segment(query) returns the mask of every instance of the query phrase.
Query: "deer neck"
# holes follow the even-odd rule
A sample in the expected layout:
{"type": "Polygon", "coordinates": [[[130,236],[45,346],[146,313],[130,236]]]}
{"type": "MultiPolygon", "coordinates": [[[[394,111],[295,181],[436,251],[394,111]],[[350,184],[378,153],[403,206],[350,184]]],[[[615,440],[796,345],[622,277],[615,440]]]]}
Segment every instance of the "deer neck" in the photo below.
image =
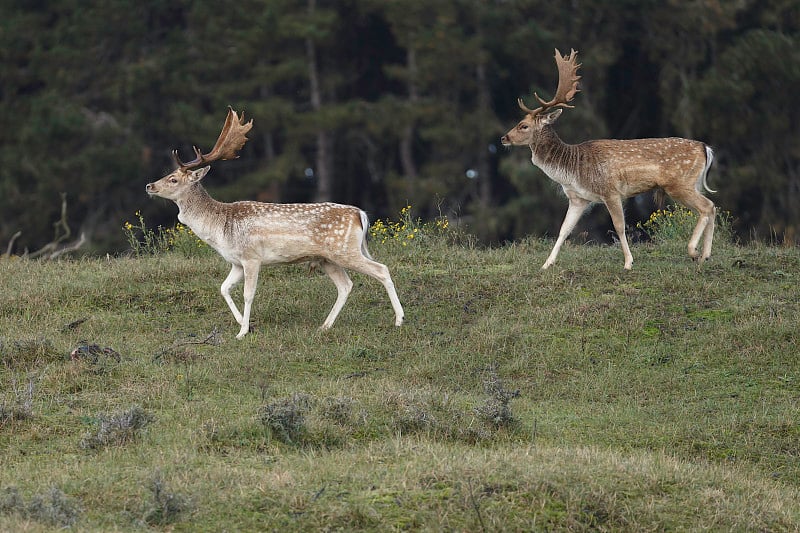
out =
{"type": "Polygon", "coordinates": [[[186,194],[174,201],[179,209],[178,220],[190,228],[200,238],[211,245],[210,240],[214,239],[215,228],[223,227],[226,216],[225,204],[214,200],[200,183],[194,183],[186,194]]]}
{"type": "Polygon", "coordinates": [[[581,145],[571,145],[563,142],[551,126],[545,126],[529,145],[532,153],[531,159],[534,165],[538,167],[553,180],[564,186],[571,186],[577,182],[581,174],[581,165],[586,163],[586,155],[581,145]]]}

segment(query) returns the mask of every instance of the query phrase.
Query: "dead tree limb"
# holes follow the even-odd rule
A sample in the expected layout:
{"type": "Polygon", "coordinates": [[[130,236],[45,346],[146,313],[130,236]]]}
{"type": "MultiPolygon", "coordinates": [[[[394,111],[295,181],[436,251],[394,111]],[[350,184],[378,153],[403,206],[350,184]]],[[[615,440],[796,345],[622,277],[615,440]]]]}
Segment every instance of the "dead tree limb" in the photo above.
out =
{"type": "Polygon", "coordinates": [[[52,260],[78,249],[87,241],[85,233],[81,233],[80,237],[73,242],[64,244],[70,237],[72,233],[67,220],[67,194],[62,192],[61,195],[61,215],[58,221],[53,224],[54,228],[54,237],[52,241],[36,251],[24,254],[28,258],[42,258],[48,260],[52,260]]]}
{"type": "Polygon", "coordinates": [[[6,252],[4,255],[5,258],[9,258],[13,249],[14,244],[17,239],[22,235],[22,230],[18,231],[13,235],[9,241],[6,252]]]}

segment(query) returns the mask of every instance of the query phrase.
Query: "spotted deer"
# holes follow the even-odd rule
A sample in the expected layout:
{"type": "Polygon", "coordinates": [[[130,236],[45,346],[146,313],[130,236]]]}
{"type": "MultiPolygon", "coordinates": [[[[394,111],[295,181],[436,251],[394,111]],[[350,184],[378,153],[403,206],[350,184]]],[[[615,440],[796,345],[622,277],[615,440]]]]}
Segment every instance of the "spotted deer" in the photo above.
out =
{"type": "Polygon", "coordinates": [[[292,263],[308,261],[322,269],[334,283],[338,292],[337,298],[322,326],[323,330],[331,327],[345,304],[353,285],[345,269],[351,269],[377,279],[385,287],[395,314],[395,326],[401,326],[404,313],[388,268],[372,259],[367,249],[366,238],[369,225],[366,213],[357,207],[332,203],[287,204],[244,201],[225,203],[214,200],[200,182],[210,170],[209,164],[217,160],[234,159],[247,140],[246,134],[252,127],[252,119],[246,123],[230,108],[224,126],[213,149],[205,155],[195,146],[195,160],[183,163],[174,149],[173,154],[177,169],[157,181],[146,185],[147,194],[172,200],[179,207],[178,219],[231,264],[230,273],[221,285],[221,293],[240,327],[237,339],[244,337],[249,331],[251,310],[261,265],[292,263]],[[231,296],[231,289],[244,278],[244,305],[241,314],[231,296]]]}
{"type": "Polygon", "coordinates": [[[532,154],[531,161],[550,178],[560,184],[570,203],[555,244],[542,269],[546,269],[554,263],[561,247],[589,205],[602,202],[609,211],[624,254],[624,269],[632,269],[633,258],[626,237],[623,200],[633,195],[660,188],[676,201],[697,212],[699,218],[688,244],[688,254],[702,263],[711,253],[716,211],[714,203],[703,195],[701,187],[713,193],[705,181],[714,156],[710,147],[699,141],[680,138],[663,138],[628,140],[593,140],[574,145],[564,143],[552,127],[565,108],[572,108],[571,102],[578,90],[578,65],[575,50],[565,57],[556,49],[554,54],[560,79],[553,100],[545,101],[534,93],[541,107],[529,109],[520,97],[517,104],[527,115],[500,139],[504,146],[528,146],[532,154]],[[702,254],[698,256],[697,245],[704,235],[702,254]]]}

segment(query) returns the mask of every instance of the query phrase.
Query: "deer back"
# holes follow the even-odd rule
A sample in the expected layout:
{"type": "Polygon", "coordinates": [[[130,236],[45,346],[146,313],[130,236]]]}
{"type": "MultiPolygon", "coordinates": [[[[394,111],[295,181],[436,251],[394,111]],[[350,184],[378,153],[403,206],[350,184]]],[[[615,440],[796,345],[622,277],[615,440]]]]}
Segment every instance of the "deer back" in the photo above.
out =
{"type": "Polygon", "coordinates": [[[605,182],[609,188],[625,197],[645,192],[654,188],[662,188],[668,191],[677,188],[694,188],[698,178],[705,170],[707,158],[705,144],[699,141],[680,138],[652,138],[650,139],[618,140],[599,140],[589,141],[579,146],[592,155],[591,159],[606,176],[605,182]]]}
{"type": "Polygon", "coordinates": [[[231,203],[217,203],[213,207],[198,215],[179,214],[179,219],[193,229],[198,236],[214,248],[227,259],[245,260],[257,259],[264,263],[295,262],[318,258],[335,259],[341,255],[359,254],[363,232],[361,220],[361,210],[355,207],[331,203],[297,204],[266,203],[250,201],[242,201],[231,203]]]}

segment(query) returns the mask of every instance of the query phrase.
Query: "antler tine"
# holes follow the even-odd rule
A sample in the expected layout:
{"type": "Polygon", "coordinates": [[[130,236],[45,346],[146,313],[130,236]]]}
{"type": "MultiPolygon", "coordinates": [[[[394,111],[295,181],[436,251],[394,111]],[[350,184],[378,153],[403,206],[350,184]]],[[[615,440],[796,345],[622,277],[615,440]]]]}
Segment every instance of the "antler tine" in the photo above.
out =
{"type": "Polygon", "coordinates": [[[173,158],[180,168],[185,169],[192,169],[202,165],[205,161],[200,149],[193,145],[193,150],[195,154],[195,159],[185,163],[180,160],[177,149],[173,150],[172,153],[173,158]]]}
{"type": "Polygon", "coordinates": [[[571,49],[569,56],[562,56],[559,50],[555,48],[555,60],[557,65],[559,76],[559,81],[555,96],[549,101],[545,101],[534,92],[535,98],[543,105],[542,109],[547,109],[554,107],[573,108],[574,106],[568,104],[579,90],[578,83],[581,77],[576,74],[581,65],[576,63],[577,50],[571,49]]]}
{"type": "Polygon", "coordinates": [[[176,164],[181,168],[186,168],[181,160],[180,160],[177,149],[173,149],[172,152],[172,156],[176,164]]]}
{"type": "Polygon", "coordinates": [[[527,113],[535,115],[539,113],[543,108],[539,108],[535,110],[532,110],[525,105],[523,100],[522,98],[518,98],[518,104],[520,108],[521,109],[527,113]]]}
{"type": "Polygon", "coordinates": [[[230,106],[228,114],[221,132],[214,146],[211,151],[205,154],[196,146],[193,147],[195,154],[195,159],[187,163],[183,163],[178,156],[177,150],[173,150],[173,157],[180,168],[185,169],[195,168],[208,163],[218,160],[226,160],[238,158],[238,152],[248,140],[246,135],[252,127],[253,123],[253,119],[246,123],[244,121],[244,114],[240,117],[230,106]]]}

